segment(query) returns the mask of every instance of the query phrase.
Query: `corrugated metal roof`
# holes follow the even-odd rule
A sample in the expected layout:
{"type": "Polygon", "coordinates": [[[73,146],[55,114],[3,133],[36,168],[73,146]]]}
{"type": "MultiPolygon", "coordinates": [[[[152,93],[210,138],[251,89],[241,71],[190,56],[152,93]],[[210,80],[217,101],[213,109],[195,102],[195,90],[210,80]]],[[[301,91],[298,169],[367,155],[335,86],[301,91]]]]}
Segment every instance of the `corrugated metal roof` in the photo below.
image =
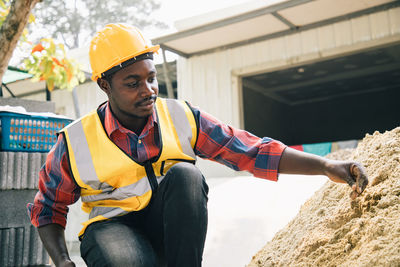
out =
{"type": "Polygon", "coordinates": [[[8,84],[16,81],[28,79],[32,77],[33,77],[33,75],[28,73],[27,72],[14,67],[11,67],[9,66],[4,75],[1,83],[8,84]]]}
{"type": "Polygon", "coordinates": [[[185,57],[207,53],[273,38],[301,31],[368,14],[388,9],[396,6],[400,6],[400,1],[396,0],[290,0],[271,5],[266,5],[263,7],[216,21],[181,30],[175,33],[152,39],[153,44],[160,44],[164,49],[169,50],[185,57]]]}

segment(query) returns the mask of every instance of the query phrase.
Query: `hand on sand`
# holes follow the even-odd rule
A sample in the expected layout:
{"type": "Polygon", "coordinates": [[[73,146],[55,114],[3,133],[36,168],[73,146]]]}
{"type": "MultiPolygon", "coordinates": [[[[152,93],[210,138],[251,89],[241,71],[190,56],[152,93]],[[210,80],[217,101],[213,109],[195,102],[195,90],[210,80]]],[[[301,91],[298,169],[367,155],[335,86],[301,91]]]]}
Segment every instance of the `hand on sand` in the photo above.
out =
{"type": "Polygon", "coordinates": [[[332,181],[340,183],[348,183],[352,190],[350,196],[352,200],[359,196],[363,192],[366,187],[368,183],[368,179],[365,170],[362,165],[356,162],[340,161],[335,161],[331,160],[327,169],[326,174],[332,181]]]}

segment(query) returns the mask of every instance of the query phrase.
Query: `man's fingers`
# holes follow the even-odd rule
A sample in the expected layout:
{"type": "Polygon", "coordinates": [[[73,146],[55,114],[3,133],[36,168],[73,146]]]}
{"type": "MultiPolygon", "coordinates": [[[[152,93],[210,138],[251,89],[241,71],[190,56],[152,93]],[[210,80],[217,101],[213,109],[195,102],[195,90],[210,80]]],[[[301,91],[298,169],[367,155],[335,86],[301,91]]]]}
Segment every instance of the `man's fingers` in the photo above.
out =
{"type": "Polygon", "coordinates": [[[350,194],[350,198],[353,200],[358,196],[360,195],[355,191],[352,191],[350,194]]]}
{"type": "Polygon", "coordinates": [[[368,179],[365,172],[364,168],[360,165],[356,163],[353,163],[350,169],[351,175],[352,177],[355,181],[356,186],[355,190],[360,194],[363,192],[366,187],[368,183],[368,179]]]}
{"type": "Polygon", "coordinates": [[[332,181],[337,182],[344,182],[348,184],[352,189],[352,191],[350,195],[351,199],[354,199],[360,195],[365,189],[368,183],[368,179],[364,167],[360,164],[356,162],[345,162],[337,162],[334,166],[333,170],[328,176],[332,181]]]}
{"type": "Polygon", "coordinates": [[[361,179],[360,178],[361,174],[361,170],[360,169],[356,164],[352,164],[350,170],[351,175],[352,177],[355,181],[354,187],[352,187],[353,191],[360,193],[362,192],[360,184],[361,179]]]}
{"type": "Polygon", "coordinates": [[[357,177],[352,174],[352,170],[353,166],[352,165],[347,163],[347,164],[343,166],[346,170],[346,174],[343,174],[342,179],[344,181],[355,191],[356,178],[357,177]]]}

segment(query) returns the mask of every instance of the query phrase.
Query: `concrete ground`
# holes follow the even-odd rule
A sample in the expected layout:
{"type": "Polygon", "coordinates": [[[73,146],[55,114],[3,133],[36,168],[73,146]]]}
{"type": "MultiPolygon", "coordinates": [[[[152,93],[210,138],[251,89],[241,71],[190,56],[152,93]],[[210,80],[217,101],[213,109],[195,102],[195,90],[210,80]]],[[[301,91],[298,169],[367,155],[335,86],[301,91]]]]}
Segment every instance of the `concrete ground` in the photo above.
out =
{"type": "MultiPolygon", "coordinates": [[[[223,178],[211,178],[207,180],[210,187],[208,207],[209,211],[209,224],[203,260],[203,267],[242,267],[249,263],[252,256],[264,246],[274,235],[277,231],[285,226],[297,213],[304,202],[328,180],[325,176],[280,175],[277,183],[247,176],[223,178]]],[[[79,255],[78,242],[71,239],[69,243],[72,258],[78,266],[86,266],[79,255]]],[[[71,236],[72,231],[79,231],[80,225],[69,220],[69,224],[75,227],[67,226],[67,235],[71,236]]],[[[71,208],[71,213],[79,213],[79,206],[71,208]]],[[[73,214],[68,217],[72,218],[73,214]]]]}

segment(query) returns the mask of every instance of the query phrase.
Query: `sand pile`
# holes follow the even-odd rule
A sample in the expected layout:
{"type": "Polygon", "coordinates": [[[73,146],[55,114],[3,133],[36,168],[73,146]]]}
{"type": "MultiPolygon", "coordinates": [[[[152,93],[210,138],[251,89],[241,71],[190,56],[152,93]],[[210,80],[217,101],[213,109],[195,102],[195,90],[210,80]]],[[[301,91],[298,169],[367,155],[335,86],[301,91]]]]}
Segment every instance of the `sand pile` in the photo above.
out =
{"type": "Polygon", "coordinates": [[[370,182],[363,194],[352,202],[349,196],[351,191],[349,186],[342,184],[336,184],[329,181],[311,198],[303,205],[298,214],[285,228],[278,232],[272,240],[259,252],[254,256],[248,267],[267,266],[400,266],[400,127],[382,134],[376,132],[372,135],[367,135],[355,150],[331,156],[334,158],[343,157],[361,162],[366,168],[370,182]]]}

